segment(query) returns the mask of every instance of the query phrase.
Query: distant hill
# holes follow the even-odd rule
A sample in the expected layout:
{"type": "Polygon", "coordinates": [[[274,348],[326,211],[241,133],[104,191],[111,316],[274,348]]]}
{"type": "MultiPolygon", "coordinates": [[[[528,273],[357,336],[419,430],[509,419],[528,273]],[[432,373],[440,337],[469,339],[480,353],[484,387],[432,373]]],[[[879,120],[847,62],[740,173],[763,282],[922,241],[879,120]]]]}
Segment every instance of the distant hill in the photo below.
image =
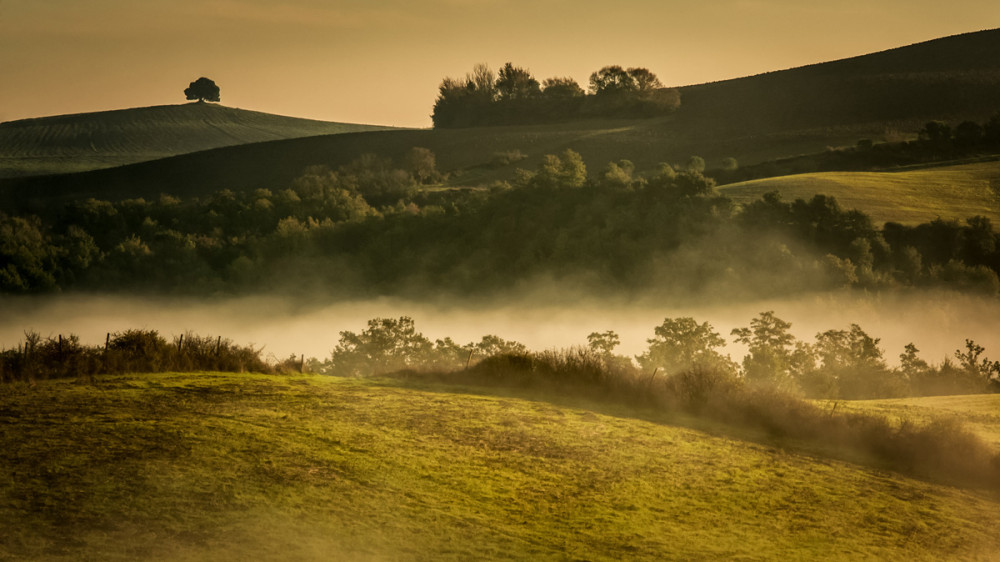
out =
{"type": "Polygon", "coordinates": [[[581,153],[593,173],[610,161],[627,157],[640,170],[652,169],[659,162],[682,163],[691,155],[703,156],[711,169],[729,156],[745,165],[790,156],[821,152],[832,146],[854,146],[862,137],[876,141],[912,138],[928,120],[939,119],[956,124],[964,119],[982,122],[1000,111],[1000,29],[955,36],[863,56],[756,76],[681,88],[682,106],[669,117],[635,120],[596,120],[546,125],[437,130],[395,130],[302,138],[238,145],[85,174],[0,181],[0,200],[11,202],[89,196],[111,199],[171,193],[177,195],[199,194],[220,189],[279,188],[286,185],[306,167],[317,163],[336,167],[368,151],[395,158],[416,145],[434,150],[440,170],[454,172],[449,183],[458,186],[479,185],[511,178],[516,167],[534,168],[543,156],[571,148],[581,153]],[[495,153],[516,150],[528,157],[515,165],[491,166],[495,153]]]}
{"type": "Polygon", "coordinates": [[[37,118],[0,123],[0,177],[8,176],[73,172],[117,166],[232,145],[319,135],[387,129],[386,127],[327,122],[281,116],[205,103],[182,104],[37,118]]]}
{"type": "Polygon", "coordinates": [[[958,121],[970,119],[981,121],[1000,111],[1000,30],[988,30],[947,37],[867,55],[754,76],[681,88],[682,103],[677,126],[702,134],[759,135],[792,131],[867,130],[891,134],[914,131],[931,119],[958,121]]]}

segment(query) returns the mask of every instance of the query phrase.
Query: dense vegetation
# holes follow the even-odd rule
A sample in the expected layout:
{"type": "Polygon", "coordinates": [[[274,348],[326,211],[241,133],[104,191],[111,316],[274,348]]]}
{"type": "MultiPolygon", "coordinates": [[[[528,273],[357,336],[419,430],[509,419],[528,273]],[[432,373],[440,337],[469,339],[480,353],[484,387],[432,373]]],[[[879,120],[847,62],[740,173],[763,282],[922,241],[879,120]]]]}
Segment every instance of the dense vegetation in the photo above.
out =
{"type": "Polygon", "coordinates": [[[669,114],[680,106],[680,95],[676,89],[664,87],[655,74],[644,68],[623,68],[619,66],[608,66],[592,73],[588,95],[573,78],[559,77],[548,78],[541,83],[526,69],[508,63],[496,73],[483,63],[478,65],[462,79],[445,78],[439,88],[439,94],[433,109],[432,117],[435,128],[446,128],[555,122],[583,118],[606,117],[648,117],[669,114]]]}
{"type": "Polygon", "coordinates": [[[203,197],[181,200],[164,194],[154,201],[136,199],[113,202],[90,199],[52,207],[42,215],[11,216],[0,212],[0,290],[7,293],[36,293],[63,290],[118,290],[197,294],[285,289],[334,294],[441,294],[492,295],[542,279],[584,289],[710,299],[777,295],[849,285],[874,290],[902,286],[945,286],[991,294],[1000,291],[998,236],[989,219],[972,217],[964,223],[940,220],[914,227],[889,224],[879,230],[863,212],[842,210],[834,199],[822,196],[788,202],[773,193],[741,208],[714,192],[713,181],[702,174],[702,159],[641,173],[627,160],[612,162],[592,176],[574,151],[546,157],[534,172],[522,171],[513,182],[484,189],[451,190],[425,187],[441,180],[432,152],[414,147],[398,164],[370,154],[338,169],[310,168],[286,188],[238,193],[225,190],[203,197]]]}

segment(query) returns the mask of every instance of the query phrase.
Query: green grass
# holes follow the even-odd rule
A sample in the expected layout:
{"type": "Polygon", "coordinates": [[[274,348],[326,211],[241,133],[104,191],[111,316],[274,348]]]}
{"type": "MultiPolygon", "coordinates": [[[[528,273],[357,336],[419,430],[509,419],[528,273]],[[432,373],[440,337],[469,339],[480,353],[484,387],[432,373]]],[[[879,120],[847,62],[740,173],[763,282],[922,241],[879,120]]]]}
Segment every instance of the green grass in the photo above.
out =
{"type": "Polygon", "coordinates": [[[670,559],[869,559],[892,560],[988,559],[999,550],[1000,495],[932,484],[881,471],[672,424],[663,415],[562,397],[560,405],[511,395],[462,393],[460,388],[382,380],[368,381],[303,376],[281,377],[205,373],[104,377],[94,386],[65,381],[0,386],[0,557],[55,560],[210,559],[424,560],[517,559],[655,560],[670,559]]]}
{"type": "Polygon", "coordinates": [[[985,441],[993,445],[1000,451],[1000,394],[941,396],[840,402],[837,407],[843,411],[856,411],[879,414],[894,420],[909,420],[913,422],[925,422],[941,418],[956,418],[985,441]]]}
{"type": "Polygon", "coordinates": [[[743,204],[759,199],[765,192],[778,191],[785,200],[808,199],[817,194],[833,195],[843,208],[861,210],[870,216],[876,224],[890,221],[912,225],[930,221],[936,218],[961,220],[977,215],[987,216],[995,223],[1000,222],[1000,162],[995,161],[897,172],[834,172],[803,174],[749,181],[720,187],[720,192],[743,204]]]}
{"type": "Polygon", "coordinates": [[[191,103],[48,117],[0,123],[0,177],[77,172],[123,165],[231,145],[318,135],[385,129],[385,127],[326,122],[281,116],[205,103],[191,103]]]}

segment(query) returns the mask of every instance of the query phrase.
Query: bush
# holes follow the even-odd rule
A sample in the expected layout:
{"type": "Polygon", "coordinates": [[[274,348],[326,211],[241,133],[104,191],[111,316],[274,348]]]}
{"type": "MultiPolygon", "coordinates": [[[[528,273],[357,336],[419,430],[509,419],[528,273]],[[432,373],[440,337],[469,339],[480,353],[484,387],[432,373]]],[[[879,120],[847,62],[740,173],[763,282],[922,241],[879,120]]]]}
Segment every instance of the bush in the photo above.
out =
{"type": "Polygon", "coordinates": [[[91,378],[98,374],[177,371],[211,371],[272,373],[276,369],[260,358],[260,350],[249,346],[239,346],[222,337],[200,336],[188,332],[170,344],[154,330],[133,330],[111,333],[104,346],[83,346],[76,335],[43,339],[35,332],[26,332],[24,344],[17,349],[0,350],[0,382],[27,381],[54,378],[91,378]]]}

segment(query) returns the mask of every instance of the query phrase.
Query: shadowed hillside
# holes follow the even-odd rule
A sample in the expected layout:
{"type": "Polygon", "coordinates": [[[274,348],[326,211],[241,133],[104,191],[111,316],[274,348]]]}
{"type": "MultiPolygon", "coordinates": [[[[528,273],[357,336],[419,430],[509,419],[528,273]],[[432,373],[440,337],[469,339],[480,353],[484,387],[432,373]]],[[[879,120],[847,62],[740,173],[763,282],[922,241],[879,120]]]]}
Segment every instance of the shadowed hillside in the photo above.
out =
{"type": "Polygon", "coordinates": [[[338,167],[366,152],[396,158],[417,145],[434,151],[440,171],[451,172],[450,185],[471,186],[512,179],[516,167],[535,168],[543,156],[570,148],[580,153],[593,171],[620,157],[630,159],[639,171],[652,169],[660,162],[681,163],[694,154],[705,158],[710,168],[720,165],[724,158],[735,157],[742,166],[789,156],[821,152],[832,146],[854,146],[860,138],[875,140],[913,138],[926,121],[940,118],[954,125],[961,120],[984,121],[1000,110],[1000,29],[944,38],[870,55],[745,78],[682,88],[682,105],[672,116],[633,120],[595,120],[549,125],[471,128],[458,130],[388,131],[293,139],[229,147],[119,168],[61,177],[16,178],[0,181],[0,199],[19,203],[30,197],[41,201],[51,197],[119,199],[160,194],[197,195],[220,189],[283,188],[307,166],[320,164],[338,167]],[[515,165],[490,166],[497,153],[517,150],[528,157],[515,165]]]}
{"type": "Polygon", "coordinates": [[[700,132],[705,135],[726,134],[758,134],[817,129],[866,128],[887,132],[916,130],[928,120],[981,120],[1000,111],[1000,30],[988,30],[943,38],[862,56],[748,77],[681,88],[682,102],[677,125],[682,129],[700,132]]]}
{"type": "Polygon", "coordinates": [[[318,135],[382,129],[386,127],[326,122],[281,116],[202,103],[192,103],[91,113],[46,117],[0,123],[0,177],[21,175],[72,172],[116,166],[231,145],[318,135]]]}

